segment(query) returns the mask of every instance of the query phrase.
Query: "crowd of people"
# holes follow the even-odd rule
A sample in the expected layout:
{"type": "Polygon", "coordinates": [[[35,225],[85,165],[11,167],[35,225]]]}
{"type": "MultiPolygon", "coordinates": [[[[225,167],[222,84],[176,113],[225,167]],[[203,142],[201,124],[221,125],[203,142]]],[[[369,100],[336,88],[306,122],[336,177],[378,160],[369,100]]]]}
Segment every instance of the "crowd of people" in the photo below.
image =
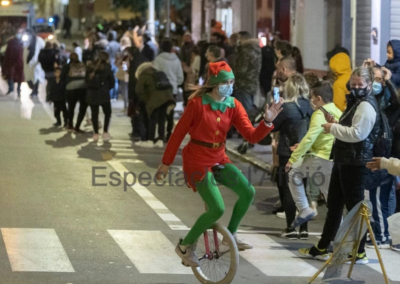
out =
{"type": "MultiPolygon", "coordinates": [[[[324,260],[329,258],[328,248],[340,226],[345,205],[348,211],[365,199],[364,190],[368,190],[373,207],[374,232],[379,247],[400,251],[400,246],[391,242],[387,218],[399,210],[399,175],[400,141],[400,103],[398,93],[400,85],[400,40],[391,40],[387,47],[387,61],[383,66],[367,58],[362,66],[352,68],[349,53],[345,48],[338,47],[327,53],[330,71],[321,78],[314,73],[305,71],[300,51],[276,32],[265,47],[247,31],[235,32],[228,39],[219,22],[214,22],[209,41],[203,40],[195,43],[190,32],[184,33],[181,44],[168,38],[161,39],[158,45],[144,26],[118,33],[112,26],[107,30],[87,29],[83,46],[76,40],[70,53],[61,45],[47,43],[28,30],[29,42],[25,47],[21,40],[21,32],[17,31],[9,38],[2,66],[2,74],[9,84],[8,94],[13,92],[15,82],[19,96],[21,82],[28,81],[33,97],[37,96],[39,83],[46,83],[47,101],[54,103],[55,127],[65,126],[66,130],[82,134],[81,125],[86,116],[93,127],[93,141],[99,140],[99,108],[103,110],[104,116],[102,140],[110,140],[109,128],[112,112],[112,102],[121,96],[125,110],[132,123],[131,136],[139,147],[162,147],[170,140],[161,170],[165,172],[171,163],[183,137],[189,130],[193,151],[199,151],[212,142],[222,148],[226,139],[236,135],[230,128],[233,124],[243,138],[254,144],[271,131],[273,154],[273,180],[277,185],[279,197],[274,214],[286,220],[286,227],[280,236],[289,239],[308,239],[307,223],[317,215],[317,202],[322,199],[327,203],[328,212],[321,240],[312,248],[299,250],[302,255],[324,260]],[[220,139],[200,135],[197,141],[195,132],[188,123],[200,119],[195,115],[205,104],[224,114],[226,109],[237,107],[239,114],[228,111],[229,118],[224,125],[229,127],[212,135],[220,139]],[[264,108],[269,117],[264,130],[250,130],[251,124],[264,125],[253,119],[263,111],[255,106],[255,97],[259,94],[267,103],[272,100],[276,92],[285,103],[281,106],[275,98],[274,110],[264,108]],[[186,108],[176,135],[174,129],[174,106],[181,93],[186,108]],[[80,103],[75,123],[75,106],[80,103]],[[252,123],[247,125],[246,115],[252,123]]],[[[253,197],[253,193],[239,199],[235,215],[229,228],[240,246],[248,250],[252,246],[236,236],[236,230],[253,197]]],[[[180,252],[189,249],[205,226],[199,224],[178,246],[180,252]]],[[[357,263],[369,263],[364,248],[372,245],[371,240],[364,236],[357,255],[357,263]]],[[[203,219],[219,219],[222,204],[217,204],[216,212],[209,212],[203,219]]],[[[212,203],[213,198],[205,194],[209,187],[198,192],[212,203]]],[[[191,187],[205,187],[192,181],[191,187]]],[[[244,194],[241,189],[233,188],[240,196],[244,194]]],[[[225,169],[238,174],[236,168],[225,169]]],[[[217,117],[218,124],[224,118],[217,117]]],[[[182,253],[177,253],[190,262],[182,253]]]]}

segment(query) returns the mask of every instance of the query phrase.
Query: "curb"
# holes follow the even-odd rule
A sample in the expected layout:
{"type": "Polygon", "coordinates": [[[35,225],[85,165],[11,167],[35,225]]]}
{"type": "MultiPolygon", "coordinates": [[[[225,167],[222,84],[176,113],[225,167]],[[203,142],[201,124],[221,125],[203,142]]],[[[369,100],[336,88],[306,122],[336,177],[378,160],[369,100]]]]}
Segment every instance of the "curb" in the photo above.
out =
{"type": "Polygon", "coordinates": [[[243,161],[247,162],[260,169],[264,171],[269,174],[271,174],[271,165],[265,162],[262,163],[251,158],[245,156],[239,153],[235,150],[229,147],[226,147],[226,151],[243,161]]]}

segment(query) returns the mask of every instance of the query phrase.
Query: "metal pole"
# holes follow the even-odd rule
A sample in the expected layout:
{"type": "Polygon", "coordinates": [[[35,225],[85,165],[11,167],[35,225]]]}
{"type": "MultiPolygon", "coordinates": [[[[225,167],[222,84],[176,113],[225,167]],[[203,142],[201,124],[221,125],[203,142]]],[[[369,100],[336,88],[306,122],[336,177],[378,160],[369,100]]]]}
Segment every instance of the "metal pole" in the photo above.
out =
{"type": "Polygon", "coordinates": [[[151,35],[153,41],[154,41],[155,33],[155,0],[149,0],[149,9],[148,16],[149,14],[148,25],[148,29],[151,35]]]}
{"type": "Polygon", "coordinates": [[[166,28],[165,37],[169,38],[170,36],[170,28],[171,24],[170,13],[170,0],[166,0],[166,5],[167,19],[166,28]]]}

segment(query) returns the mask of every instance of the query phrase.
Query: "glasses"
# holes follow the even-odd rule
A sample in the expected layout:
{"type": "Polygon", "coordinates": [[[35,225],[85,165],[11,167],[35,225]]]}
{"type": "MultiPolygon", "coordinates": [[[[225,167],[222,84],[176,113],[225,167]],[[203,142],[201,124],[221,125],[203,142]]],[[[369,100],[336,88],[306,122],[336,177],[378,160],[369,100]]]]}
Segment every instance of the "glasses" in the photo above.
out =
{"type": "Polygon", "coordinates": [[[374,80],[374,82],[382,83],[384,81],[383,78],[379,77],[375,77],[374,80]]]}

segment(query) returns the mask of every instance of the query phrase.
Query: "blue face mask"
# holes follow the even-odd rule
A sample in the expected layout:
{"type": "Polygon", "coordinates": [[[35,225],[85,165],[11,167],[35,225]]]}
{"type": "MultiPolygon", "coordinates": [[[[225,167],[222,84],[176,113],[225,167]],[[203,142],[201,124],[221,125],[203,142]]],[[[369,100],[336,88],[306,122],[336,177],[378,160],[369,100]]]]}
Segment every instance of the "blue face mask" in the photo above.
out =
{"type": "Polygon", "coordinates": [[[220,85],[218,89],[218,92],[221,97],[228,97],[232,95],[233,91],[233,84],[226,84],[224,85],[220,85]]]}
{"type": "Polygon", "coordinates": [[[373,91],[373,95],[377,95],[381,93],[382,91],[382,83],[376,82],[374,82],[372,87],[373,91]]]}

